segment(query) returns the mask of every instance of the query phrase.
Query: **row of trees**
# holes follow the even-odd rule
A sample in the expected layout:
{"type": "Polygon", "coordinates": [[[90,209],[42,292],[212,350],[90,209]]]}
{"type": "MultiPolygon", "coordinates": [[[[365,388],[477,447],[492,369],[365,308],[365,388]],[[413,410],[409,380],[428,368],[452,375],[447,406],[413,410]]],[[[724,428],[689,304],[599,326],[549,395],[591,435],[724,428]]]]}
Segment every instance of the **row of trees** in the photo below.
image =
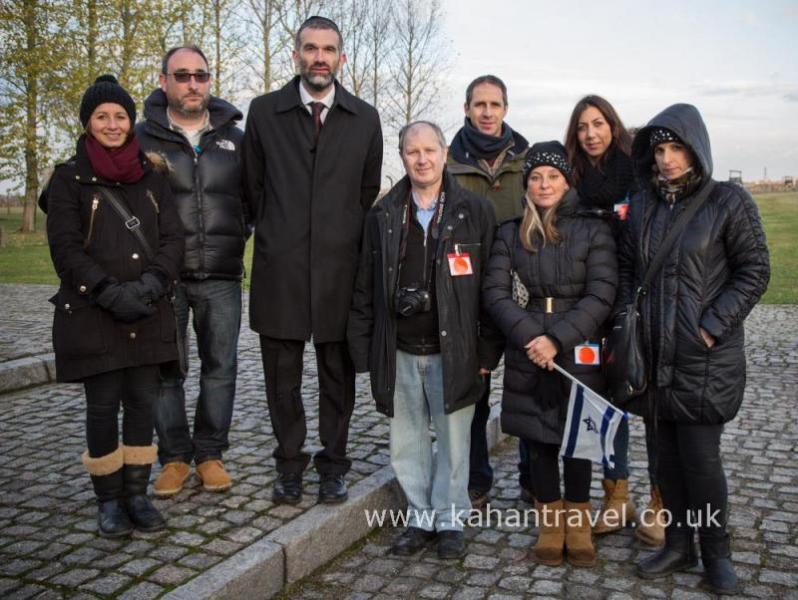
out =
{"type": "Polygon", "coordinates": [[[378,107],[386,125],[394,127],[429,113],[439,95],[442,71],[446,68],[447,43],[442,36],[442,15],[438,0],[0,0],[0,179],[16,182],[16,189],[24,189],[23,231],[35,230],[35,203],[43,175],[56,160],[68,155],[81,127],[76,115],[83,92],[97,76],[110,71],[139,102],[155,87],[163,53],[171,46],[196,43],[206,51],[213,76],[212,93],[242,105],[256,95],[279,88],[294,74],[290,53],[298,26],[310,15],[319,14],[333,18],[341,28],[348,60],[339,75],[346,88],[378,107]]]}

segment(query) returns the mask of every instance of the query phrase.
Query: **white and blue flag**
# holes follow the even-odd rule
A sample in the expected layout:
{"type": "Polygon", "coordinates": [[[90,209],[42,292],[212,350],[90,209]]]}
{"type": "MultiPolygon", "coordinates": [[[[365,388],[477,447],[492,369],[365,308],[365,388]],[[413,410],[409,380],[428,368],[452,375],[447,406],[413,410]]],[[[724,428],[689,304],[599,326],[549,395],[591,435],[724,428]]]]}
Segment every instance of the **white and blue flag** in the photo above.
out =
{"type": "Polygon", "coordinates": [[[627,413],[617,408],[567,373],[557,368],[572,380],[567,417],[560,453],[562,457],[582,458],[614,468],[614,440],[618,427],[624,419],[628,419],[627,413]]]}

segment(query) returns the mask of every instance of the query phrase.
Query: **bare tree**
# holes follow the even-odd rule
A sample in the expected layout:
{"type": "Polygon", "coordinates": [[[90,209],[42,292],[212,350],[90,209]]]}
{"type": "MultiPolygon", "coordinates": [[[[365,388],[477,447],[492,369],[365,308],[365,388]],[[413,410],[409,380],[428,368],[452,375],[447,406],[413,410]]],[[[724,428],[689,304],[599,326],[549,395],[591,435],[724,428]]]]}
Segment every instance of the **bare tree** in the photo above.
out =
{"type": "Polygon", "coordinates": [[[285,0],[247,0],[249,14],[245,19],[254,38],[249,55],[245,62],[255,76],[256,82],[255,90],[259,93],[266,93],[270,91],[276,79],[275,72],[281,69],[275,69],[282,53],[289,45],[289,38],[280,22],[280,17],[285,5],[285,0]]]}
{"type": "Polygon", "coordinates": [[[442,15],[439,1],[424,2],[423,0],[400,0],[394,6],[393,30],[395,37],[395,45],[390,67],[391,79],[394,85],[393,93],[387,96],[388,120],[398,125],[405,124],[423,116],[429,117],[429,112],[435,105],[442,84],[441,73],[448,66],[446,58],[447,46],[442,37],[442,15]]]}

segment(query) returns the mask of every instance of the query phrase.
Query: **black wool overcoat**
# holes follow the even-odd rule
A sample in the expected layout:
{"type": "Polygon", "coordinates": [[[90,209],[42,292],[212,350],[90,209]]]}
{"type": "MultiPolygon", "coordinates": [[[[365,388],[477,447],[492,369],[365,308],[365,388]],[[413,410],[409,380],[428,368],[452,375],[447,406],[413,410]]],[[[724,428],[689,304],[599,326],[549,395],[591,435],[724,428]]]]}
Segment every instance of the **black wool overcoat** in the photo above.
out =
{"type": "Polygon", "coordinates": [[[334,105],[329,110],[317,141],[312,116],[301,102],[298,76],[280,90],[256,98],[249,107],[242,154],[245,195],[254,219],[255,239],[250,300],[250,325],[259,334],[280,339],[308,340],[312,334],[315,343],[346,340],[346,322],[351,303],[365,215],[379,192],[383,145],[379,115],[373,107],[352,95],[336,81],[334,105]]]}

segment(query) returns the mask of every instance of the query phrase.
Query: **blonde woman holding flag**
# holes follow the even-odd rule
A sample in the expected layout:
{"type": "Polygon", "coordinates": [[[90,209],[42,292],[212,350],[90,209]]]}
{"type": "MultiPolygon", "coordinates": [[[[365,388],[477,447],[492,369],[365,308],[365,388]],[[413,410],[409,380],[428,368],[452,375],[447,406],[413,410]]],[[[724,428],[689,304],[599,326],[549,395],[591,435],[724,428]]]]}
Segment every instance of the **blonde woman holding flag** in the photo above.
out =
{"type": "Polygon", "coordinates": [[[565,555],[574,566],[594,566],[596,558],[589,521],[591,468],[590,460],[563,457],[565,494],[560,491],[559,456],[567,415],[570,381],[554,370],[557,364],[601,394],[605,385],[599,362],[599,348],[595,334],[609,314],[616,296],[617,267],[614,238],[607,223],[584,209],[573,186],[565,148],[557,141],[534,144],[526,156],[523,179],[526,191],[523,216],[503,223],[497,231],[483,286],[483,304],[506,338],[504,384],[502,403],[502,430],[524,439],[529,443],[532,467],[531,476],[536,491],[540,533],[533,552],[540,563],[555,566],[561,564],[565,555]]]}

